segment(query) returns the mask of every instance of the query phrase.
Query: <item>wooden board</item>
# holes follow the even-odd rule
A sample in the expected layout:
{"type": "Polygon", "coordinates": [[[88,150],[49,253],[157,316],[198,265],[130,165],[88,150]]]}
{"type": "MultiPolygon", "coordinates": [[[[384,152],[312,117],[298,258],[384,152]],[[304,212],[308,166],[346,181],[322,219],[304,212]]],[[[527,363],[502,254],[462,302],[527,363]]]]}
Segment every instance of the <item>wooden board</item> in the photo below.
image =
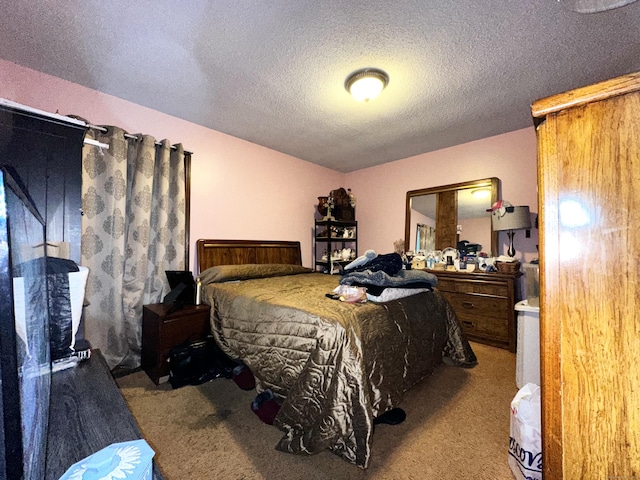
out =
{"type": "MultiPolygon", "coordinates": [[[[71,368],[56,372],[52,375],[50,421],[48,433],[47,459],[45,480],[57,480],[75,463],[114,443],[137,440],[143,437],[118,388],[100,351],[92,350],[91,358],[71,368]]],[[[153,466],[153,480],[160,480],[164,478],[155,460],[153,466]]]]}
{"type": "Polygon", "coordinates": [[[640,244],[640,74],[632,74],[534,103],[533,115],[545,115],[538,124],[538,173],[539,177],[541,372],[543,455],[543,474],[545,479],[610,479],[637,478],[640,468],[640,374],[638,368],[640,361],[640,299],[638,292],[640,273],[637,254],[640,244]]]}
{"type": "Polygon", "coordinates": [[[296,241],[270,241],[248,240],[227,240],[201,239],[196,242],[197,256],[197,274],[212,266],[223,265],[256,264],[289,264],[302,265],[300,243],[296,241]]]}

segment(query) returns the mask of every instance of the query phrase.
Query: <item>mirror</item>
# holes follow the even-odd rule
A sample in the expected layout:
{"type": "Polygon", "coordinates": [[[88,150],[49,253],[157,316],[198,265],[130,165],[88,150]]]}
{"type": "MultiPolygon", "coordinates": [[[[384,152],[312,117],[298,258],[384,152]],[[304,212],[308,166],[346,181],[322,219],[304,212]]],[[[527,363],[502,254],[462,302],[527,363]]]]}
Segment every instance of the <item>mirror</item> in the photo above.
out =
{"type": "Polygon", "coordinates": [[[497,177],[406,192],[405,251],[421,251],[442,250],[448,247],[456,248],[458,241],[466,240],[470,243],[482,245],[481,250],[495,256],[497,252],[498,242],[497,232],[492,231],[491,216],[487,211],[499,198],[500,180],[497,177]]]}

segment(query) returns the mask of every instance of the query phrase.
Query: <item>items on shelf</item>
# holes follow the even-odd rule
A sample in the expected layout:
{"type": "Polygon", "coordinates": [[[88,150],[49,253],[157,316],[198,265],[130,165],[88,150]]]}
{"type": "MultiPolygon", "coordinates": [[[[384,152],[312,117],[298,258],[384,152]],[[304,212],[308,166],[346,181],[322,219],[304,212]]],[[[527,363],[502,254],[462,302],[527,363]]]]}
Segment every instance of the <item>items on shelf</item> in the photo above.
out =
{"type": "Polygon", "coordinates": [[[323,220],[315,221],[315,269],[320,268],[322,272],[332,274],[341,273],[343,267],[357,257],[357,222],[353,221],[323,220]]]}
{"type": "Polygon", "coordinates": [[[325,221],[355,221],[355,212],[356,198],[349,188],[348,191],[342,188],[332,190],[328,196],[319,196],[318,199],[317,211],[325,221]]]}

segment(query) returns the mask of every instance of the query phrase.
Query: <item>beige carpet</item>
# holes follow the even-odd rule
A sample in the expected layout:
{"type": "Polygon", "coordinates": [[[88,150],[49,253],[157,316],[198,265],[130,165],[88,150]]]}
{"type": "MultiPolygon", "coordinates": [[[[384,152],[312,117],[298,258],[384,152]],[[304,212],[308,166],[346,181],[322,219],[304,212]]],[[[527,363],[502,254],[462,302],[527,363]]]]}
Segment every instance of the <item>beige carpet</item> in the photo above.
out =
{"type": "Polygon", "coordinates": [[[407,393],[401,406],[407,413],[407,421],[397,426],[378,425],[374,436],[370,466],[364,470],[350,464],[328,451],[314,456],[299,456],[276,451],[274,447],[282,435],[279,430],[260,421],[250,408],[255,392],[240,390],[232,380],[217,379],[200,386],[189,386],[174,390],[167,384],[156,387],[143,371],[117,379],[121,390],[146,439],[156,452],[155,457],[167,480],[206,479],[253,480],[319,479],[456,480],[469,478],[490,480],[513,479],[507,461],[510,403],[517,390],[515,382],[515,355],[507,351],[472,342],[480,364],[470,370],[443,365],[431,376],[407,393]]]}

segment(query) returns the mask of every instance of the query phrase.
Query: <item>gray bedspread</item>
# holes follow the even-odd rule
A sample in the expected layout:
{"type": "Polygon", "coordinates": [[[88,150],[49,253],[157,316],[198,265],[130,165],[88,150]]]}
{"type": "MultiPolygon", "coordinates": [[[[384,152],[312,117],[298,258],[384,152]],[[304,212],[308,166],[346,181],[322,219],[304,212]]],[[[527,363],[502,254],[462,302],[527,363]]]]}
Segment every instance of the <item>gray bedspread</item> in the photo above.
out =
{"type": "Polygon", "coordinates": [[[211,307],[211,328],[217,342],[228,355],[242,360],[253,372],[261,388],[269,388],[275,393],[281,407],[274,424],[285,433],[276,448],[287,452],[313,454],[328,449],[363,468],[368,464],[375,417],[400,404],[405,391],[431,373],[448,356],[455,365],[470,367],[478,362],[463,334],[456,316],[449,304],[437,291],[422,293],[386,303],[347,304],[326,297],[338,284],[338,277],[316,273],[307,273],[223,283],[212,283],[204,286],[204,299],[211,307]]]}

